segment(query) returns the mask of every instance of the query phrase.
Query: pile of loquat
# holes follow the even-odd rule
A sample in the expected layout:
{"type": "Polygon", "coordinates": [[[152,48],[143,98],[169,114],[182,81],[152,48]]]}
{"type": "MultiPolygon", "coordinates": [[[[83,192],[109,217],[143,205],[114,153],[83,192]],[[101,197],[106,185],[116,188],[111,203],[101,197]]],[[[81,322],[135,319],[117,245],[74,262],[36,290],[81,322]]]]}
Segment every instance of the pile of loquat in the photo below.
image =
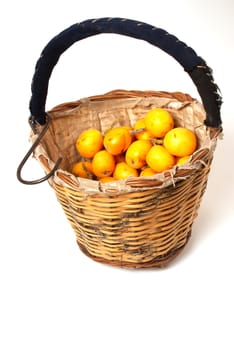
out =
{"type": "Polygon", "coordinates": [[[155,108],[146,113],[145,117],[138,120],[131,126],[122,126],[110,128],[104,134],[99,130],[91,128],[83,131],[77,138],[75,146],[81,160],[73,165],[71,171],[75,176],[106,182],[114,181],[128,178],[130,176],[151,176],[165,171],[170,169],[175,165],[181,165],[186,163],[197,148],[197,138],[194,132],[188,128],[180,127],[175,127],[174,120],[170,112],[165,109],[159,108],[155,108]]]}

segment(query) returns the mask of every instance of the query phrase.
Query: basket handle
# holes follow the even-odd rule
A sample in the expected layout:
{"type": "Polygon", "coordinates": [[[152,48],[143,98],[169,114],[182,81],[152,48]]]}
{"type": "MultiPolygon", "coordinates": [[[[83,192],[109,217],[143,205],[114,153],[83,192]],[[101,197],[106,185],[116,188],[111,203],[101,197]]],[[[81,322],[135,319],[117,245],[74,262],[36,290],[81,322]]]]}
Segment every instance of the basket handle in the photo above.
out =
{"type": "Polygon", "coordinates": [[[195,51],[184,43],[180,41],[174,36],[162,29],[151,25],[133,20],[121,18],[99,18],[97,19],[91,19],[72,25],[53,38],[46,46],[37,62],[32,82],[32,94],[30,102],[31,123],[44,125],[46,122],[46,116],[45,107],[49,81],[53,68],[57,63],[61,54],[77,41],[102,33],[110,33],[121,34],[146,41],[161,49],[178,61],[189,75],[197,88],[203,103],[206,113],[206,119],[204,123],[208,126],[218,128],[221,126],[220,108],[222,103],[222,99],[219,93],[219,88],[214,82],[212,71],[201,57],[197,55],[195,51]]]}

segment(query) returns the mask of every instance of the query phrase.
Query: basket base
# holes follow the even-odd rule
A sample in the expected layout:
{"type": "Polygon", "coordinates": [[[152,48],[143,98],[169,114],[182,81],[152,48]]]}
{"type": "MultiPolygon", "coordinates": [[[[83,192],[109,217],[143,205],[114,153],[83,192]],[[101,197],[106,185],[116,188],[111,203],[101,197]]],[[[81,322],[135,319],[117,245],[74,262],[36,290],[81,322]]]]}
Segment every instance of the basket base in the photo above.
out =
{"type": "Polygon", "coordinates": [[[166,254],[160,256],[153,259],[149,261],[143,262],[127,262],[119,260],[111,260],[96,256],[94,256],[88,252],[86,248],[81,244],[77,241],[77,244],[81,251],[87,256],[93,260],[97,262],[112,266],[130,269],[149,268],[163,268],[169,265],[169,263],[177,257],[186,245],[188,241],[191,236],[191,232],[187,235],[187,239],[184,245],[176,249],[173,249],[166,254]]]}

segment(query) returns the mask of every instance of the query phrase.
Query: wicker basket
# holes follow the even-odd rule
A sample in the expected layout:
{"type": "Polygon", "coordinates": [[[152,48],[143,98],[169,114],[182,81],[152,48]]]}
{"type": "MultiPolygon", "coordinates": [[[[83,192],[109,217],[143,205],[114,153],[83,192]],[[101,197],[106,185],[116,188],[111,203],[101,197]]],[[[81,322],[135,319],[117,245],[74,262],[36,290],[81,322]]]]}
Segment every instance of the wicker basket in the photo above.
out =
{"type": "Polygon", "coordinates": [[[217,85],[213,81],[212,73],[202,58],[196,55],[194,51],[176,38],[163,30],[144,23],[118,18],[101,18],[83,22],[68,28],[57,36],[45,47],[37,64],[32,85],[32,97],[30,103],[30,124],[32,128],[31,139],[33,144],[18,168],[17,175],[20,181],[27,184],[38,183],[47,179],[54,190],[75,233],[77,242],[81,250],[92,259],[111,265],[129,268],[160,267],[167,265],[178,254],[188,241],[194,220],[197,215],[201,200],[206,187],[209,172],[218,136],[221,131],[220,109],[221,103],[217,85]],[[62,104],[45,113],[45,104],[49,79],[53,68],[62,53],[76,41],[100,33],[113,33],[122,34],[145,40],[167,52],[181,64],[193,80],[200,94],[202,103],[188,95],[180,92],[135,91],[115,90],[102,95],[89,97],[73,102],[62,104]],[[169,171],[150,177],[134,177],[109,183],[79,178],[71,174],[70,169],[72,164],[80,159],[75,148],[75,142],[78,136],[84,129],[95,127],[103,131],[112,126],[131,125],[153,107],[161,107],[170,111],[174,118],[176,126],[185,126],[196,132],[199,146],[187,164],[179,167],[175,166],[169,171]],[[46,172],[46,177],[33,181],[27,181],[21,178],[22,167],[32,152],[46,172]]]}

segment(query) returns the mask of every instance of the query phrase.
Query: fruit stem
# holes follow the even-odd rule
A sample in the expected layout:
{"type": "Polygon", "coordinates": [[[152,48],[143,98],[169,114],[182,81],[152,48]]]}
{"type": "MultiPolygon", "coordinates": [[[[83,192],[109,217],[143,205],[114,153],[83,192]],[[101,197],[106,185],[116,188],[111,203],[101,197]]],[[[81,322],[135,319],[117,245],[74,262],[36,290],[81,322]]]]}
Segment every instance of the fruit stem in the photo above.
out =
{"type": "Polygon", "coordinates": [[[147,129],[145,128],[139,128],[135,130],[131,130],[130,133],[132,135],[139,134],[147,129]]]}
{"type": "Polygon", "coordinates": [[[162,145],[163,143],[163,139],[156,139],[153,138],[149,139],[152,143],[154,145],[162,145]]]}

